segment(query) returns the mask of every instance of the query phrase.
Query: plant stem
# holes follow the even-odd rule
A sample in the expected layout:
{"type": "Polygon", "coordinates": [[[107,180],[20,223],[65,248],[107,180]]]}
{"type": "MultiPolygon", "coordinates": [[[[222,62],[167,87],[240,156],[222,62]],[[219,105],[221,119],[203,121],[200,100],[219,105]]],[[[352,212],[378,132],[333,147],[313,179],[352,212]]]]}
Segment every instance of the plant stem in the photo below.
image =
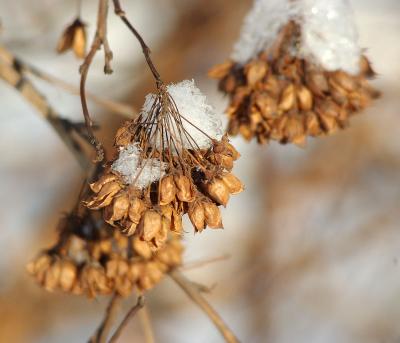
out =
{"type": "Polygon", "coordinates": [[[118,339],[123,330],[128,323],[130,319],[134,317],[139,310],[145,305],[145,300],[144,296],[140,295],[138,298],[137,302],[128,312],[112,336],[109,341],[109,343],[115,343],[118,339]]]}
{"type": "Polygon", "coordinates": [[[0,78],[16,89],[32,106],[36,108],[43,118],[47,120],[68,148],[73,154],[84,171],[88,166],[88,162],[83,149],[78,141],[71,136],[71,123],[67,120],[62,118],[49,104],[45,98],[25,76],[17,61],[11,53],[7,51],[4,47],[0,46],[0,78]]]}
{"type": "Polygon", "coordinates": [[[231,343],[238,343],[239,341],[236,337],[234,333],[229,328],[219,315],[203,297],[200,293],[197,287],[189,280],[179,271],[179,270],[175,269],[169,272],[170,277],[181,287],[184,291],[204,312],[210,319],[223,336],[226,342],[231,343]]]}
{"type": "Polygon", "coordinates": [[[114,294],[106,310],[105,316],[102,322],[96,332],[89,341],[89,343],[103,343],[107,342],[107,338],[114,322],[115,321],[122,298],[118,294],[114,294]]]}
{"type": "Polygon", "coordinates": [[[157,87],[159,87],[164,84],[161,79],[160,75],[155,66],[150,56],[151,52],[150,48],[147,45],[144,40],[138,32],[133,26],[130,22],[126,16],[125,11],[121,7],[119,0],[113,0],[115,14],[119,16],[121,19],[134,35],[140,44],[147,63],[156,81],[157,87]]]}

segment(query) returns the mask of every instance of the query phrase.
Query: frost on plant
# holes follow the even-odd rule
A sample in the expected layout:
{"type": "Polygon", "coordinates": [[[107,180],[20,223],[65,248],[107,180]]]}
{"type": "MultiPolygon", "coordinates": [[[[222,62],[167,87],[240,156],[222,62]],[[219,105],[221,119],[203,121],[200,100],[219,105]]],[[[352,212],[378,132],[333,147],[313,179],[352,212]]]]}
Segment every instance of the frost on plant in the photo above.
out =
{"type": "Polygon", "coordinates": [[[293,20],[300,24],[302,37],[297,55],[311,59],[329,71],[342,70],[354,74],[359,73],[359,61],[361,52],[358,43],[357,31],[354,24],[352,10],[348,0],[300,0],[296,1],[286,0],[255,0],[253,7],[245,19],[239,40],[235,45],[231,58],[237,62],[243,64],[260,52],[270,47],[274,41],[278,32],[289,20],[293,20]]]}
{"type": "Polygon", "coordinates": [[[140,149],[138,148],[136,142],[125,147],[120,150],[118,159],[116,159],[112,165],[112,169],[117,172],[120,173],[123,179],[126,184],[132,184],[134,183],[137,188],[142,189],[148,186],[153,182],[159,180],[164,175],[167,164],[156,159],[140,159],[140,149]]]}
{"type": "MultiPolygon", "coordinates": [[[[194,147],[202,149],[208,149],[212,144],[210,138],[220,140],[223,134],[222,129],[222,125],[220,117],[215,111],[207,102],[207,98],[196,86],[193,80],[185,80],[176,84],[171,84],[167,86],[167,91],[173,100],[181,117],[181,124],[188,135],[182,135],[182,140],[183,148],[190,149],[194,147]]],[[[152,108],[155,104],[156,94],[148,94],[140,114],[145,118],[152,113],[152,108]]],[[[171,134],[175,135],[180,138],[180,134],[175,121],[170,121],[171,129],[171,134]]],[[[157,148],[163,148],[161,144],[161,139],[157,137],[157,148]]]]}

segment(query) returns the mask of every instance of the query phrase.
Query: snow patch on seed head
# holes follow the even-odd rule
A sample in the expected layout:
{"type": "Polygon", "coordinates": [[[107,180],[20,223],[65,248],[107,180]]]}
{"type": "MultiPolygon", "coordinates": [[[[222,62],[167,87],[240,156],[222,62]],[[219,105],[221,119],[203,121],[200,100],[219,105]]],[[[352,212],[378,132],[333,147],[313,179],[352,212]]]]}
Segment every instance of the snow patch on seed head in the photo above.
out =
{"type": "Polygon", "coordinates": [[[142,189],[148,186],[153,182],[158,180],[165,175],[165,171],[168,165],[165,163],[153,158],[149,159],[141,159],[140,156],[141,152],[136,142],[128,145],[120,150],[118,158],[112,163],[112,170],[119,173],[122,177],[124,182],[127,184],[134,184],[137,188],[142,189]]]}
{"type": "MultiPolygon", "coordinates": [[[[206,96],[198,89],[193,80],[185,80],[176,84],[168,84],[167,91],[174,101],[181,116],[182,124],[189,136],[182,136],[183,147],[187,149],[195,148],[206,149],[212,146],[211,138],[219,141],[223,136],[221,116],[217,114],[212,106],[208,104],[206,96]]],[[[145,102],[141,111],[141,115],[145,116],[149,115],[153,106],[156,97],[153,93],[146,96],[145,102]]],[[[175,136],[179,137],[178,131],[175,122],[170,124],[175,136]]],[[[157,148],[162,148],[161,142],[157,140],[157,148]]]]}
{"type": "Polygon", "coordinates": [[[253,6],[244,21],[239,39],[235,45],[231,57],[234,61],[243,64],[260,52],[268,48],[273,44],[280,29],[290,20],[294,20],[300,24],[302,32],[302,41],[297,55],[313,60],[327,70],[332,71],[341,69],[352,74],[358,73],[361,50],[358,44],[358,35],[354,22],[352,10],[348,0],[255,0],[253,6]]]}

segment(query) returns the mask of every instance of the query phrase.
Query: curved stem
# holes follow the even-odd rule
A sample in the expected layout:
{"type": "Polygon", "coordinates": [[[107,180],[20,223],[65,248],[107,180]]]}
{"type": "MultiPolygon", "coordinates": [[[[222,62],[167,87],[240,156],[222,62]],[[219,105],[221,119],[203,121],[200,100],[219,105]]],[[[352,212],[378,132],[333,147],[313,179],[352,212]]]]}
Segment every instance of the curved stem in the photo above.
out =
{"type": "Polygon", "coordinates": [[[151,53],[150,49],[146,44],[144,40],[138,32],[133,26],[127,18],[125,12],[121,7],[119,0],[113,0],[115,14],[119,16],[121,19],[134,35],[140,44],[147,63],[156,81],[157,87],[160,87],[163,83],[161,79],[160,75],[151,59],[150,54],[151,53]]]}
{"type": "Polygon", "coordinates": [[[204,312],[210,319],[223,336],[226,342],[231,343],[238,343],[239,341],[231,330],[226,324],[220,316],[202,296],[199,291],[197,287],[189,280],[179,271],[179,270],[175,269],[169,272],[170,277],[181,287],[184,291],[204,312]]]}

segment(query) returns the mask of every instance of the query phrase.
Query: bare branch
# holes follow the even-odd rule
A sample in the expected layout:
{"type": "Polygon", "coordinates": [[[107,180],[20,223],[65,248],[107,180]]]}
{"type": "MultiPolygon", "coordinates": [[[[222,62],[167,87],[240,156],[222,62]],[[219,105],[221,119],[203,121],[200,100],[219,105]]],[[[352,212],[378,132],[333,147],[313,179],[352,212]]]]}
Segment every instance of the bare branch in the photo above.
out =
{"type": "Polygon", "coordinates": [[[202,296],[196,286],[182,274],[179,270],[176,269],[169,272],[170,277],[181,287],[184,291],[204,312],[210,319],[223,336],[226,342],[231,343],[238,343],[239,341],[234,334],[228,327],[219,315],[211,306],[202,296]]]}
{"type": "Polygon", "coordinates": [[[88,162],[83,150],[78,141],[73,138],[71,134],[71,123],[65,119],[62,119],[60,115],[51,107],[45,98],[27,78],[25,78],[22,71],[13,55],[3,47],[0,45],[0,78],[16,89],[33,107],[35,107],[42,117],[48,121],[68,148],[76,158],[83,170],[86,170],[88,166],[88,162]]]}
{"type": "Polygon", "coordinates": [[[155,343],[155,340],[149,312],[148,306],[143,306],[142,310],[139,313],[139,318],[141,322],[144,334],[145,340],[146,343],[155,343]]]}
{"type": "Polygon", "coordinates": [[[145,304],[145,300],[144,296],[140,295],[138,298],[137,302],[128,312],[114,333],[109,341],[109,343],[115,343],[118,339],[123,330],[126,326],[131,318],[133,318],[136,314],[145,304]]]}
{"type": "Polygon", "coordinates": [[[116,318],[121,301],[121,296],[114,294],[106,310],[105,316],[102,322],[94,335],[90,338],[89,343],[103,343],[107,342],[107,338],[114,322],[116,318]]]}

